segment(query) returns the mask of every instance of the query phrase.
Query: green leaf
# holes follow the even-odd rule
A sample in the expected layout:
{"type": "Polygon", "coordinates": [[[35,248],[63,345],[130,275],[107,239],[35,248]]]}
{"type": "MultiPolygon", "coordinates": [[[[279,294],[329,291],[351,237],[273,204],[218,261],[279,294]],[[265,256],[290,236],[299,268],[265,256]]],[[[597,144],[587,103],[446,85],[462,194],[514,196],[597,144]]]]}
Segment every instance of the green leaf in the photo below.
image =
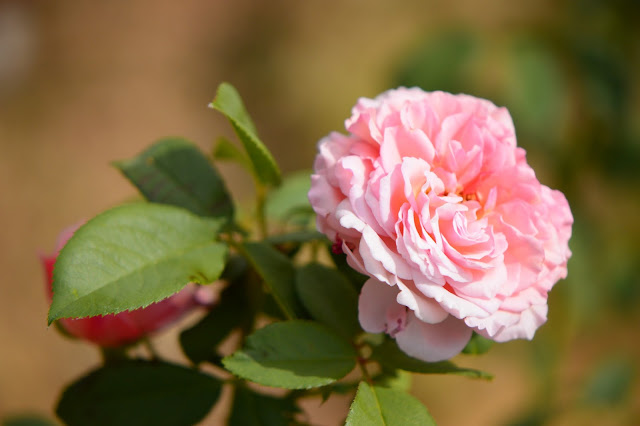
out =
{"type": "Polygon", "coordinates": [[[325,235],[317,231],[309,230],[303,230],[301,231],[296,231],[282,234],[272,235],[266,238],[265,241],[273,245],[296,244],[300,244],[309,242],[314,241],[327,241],[325,235]]]}
{"type": "Polygon", "coordinates": [[[204,418],[219,398],[221,391],[221,382],[213,377],[194,370],[163,362],[127,361],[122,363],[112,364],[95,370],[71,385],[65,390],[55,412],[69,426],[100,426],[104,425],[135,426],[165,426],[174,425],[179,426],[195,424],[204,418]]]}
{"type": "Polygon", "coordinates": [[[251,162],[247,155],[226,138],[224,137],[219,137],[213,150],[213,158],[216,160],[233,162],[240,165],[243,168],[253,174],[254,173],[251,162]]]}
{"type": "Polygon", "coordinates": [[[229,282],[228,286],[221,292],[219,300],[216,305],[212,307],[208,314],[192,327],[183,331],[180,335],[180,344],[185,355],[195,364],[207,361],[218,362],[220,358],[215,347],[226,338],[234,328],[239,327],[249,329],[253,321],[249,299],[250,295],[246,279],[248,268],[248,262],[243,257],[236,255],[231,255],[220,278],[229,282]]]}
{"type": "Polygon", "coordinates": [[[116,207],[97,216],[79,229],[61,251],[54,268],[53,299],[49,313],[49,323],[64,317],[83,317],[110,314],[143,307],[174,294],[190,282],[209,283],[217,279],[222,272],[227,252],[226,246],[215,241],[221,222],[199,217],[183,209],[167,205],[148,203],[136,203],[116,207]]]}
{"type": "Polygon", "coordinates": [[[414,397],[401,391],[370,385],[363,381],[359,385],[358,390],[347,417],[346,426],[359,426],[363,425],[372,426],[423,426],[436,425],[435,421],[424,406],[414,397]]]}
{"type": "Polygon", "coordinates": [[[266,283],[271,291],[271,293],[285,315],[290,319],[296,318],[304,315],[304,311],[297,297],[295,289],[295,269],[291,260],[268,244],[257,242],[245,243],[242,248],[247,258],[266,283]]]}
{"type": "Polygon", "coordinates": [[[409,372],[402,370],[395,370],[393,374],[385,375],[380,381],[376,380],[376,382],[380,385],[388,388],[392,388],[400,391],[409,392],[411,387],[412,380],[412,376],[409,372]]]}
{"type": "Polygon", "coordinates": [[[474,355],[478,355],[486,353],[490,349],[494,342],[474,332],[471,338],[468,343],[462,351],[462,353],[467,354],[474,355]]]}
{"type": "Polygon", "coordinates": [[[453,363],[449,361],[430,363],[413,358],[407,355],[399,349],[395,341],[387,340],[383,343],[373,349],[372,359],[378,361],[386,369],[399,369],[416,373],[429,374],[454,374],[481,379],[490,380],[494,377],[487,373],[478,370],[458,367],[453,363]]]}
{"type": "Polygon", "coordinates": [[[325,244],[329,242],[323,234],[306,228],[305,230],[296,231],[268,236],[264,241],[265,242],[276,247],[278,251],[293,259],[297,255],[304,244],[316,241],[325,244]]]}
{"type": "Polygon", "coordinates": [[[231,414],[228,421],[229,426],[288,426],[294,423],[294,415],[300,411],[291,397],[279,398],[267,395],[257,393],[243,386],[237,386],[234,393],[234,400],[231,410],[231,414]]]}
{"type": "Polygon", "coordinates": [[[262,183],[276,186],[280,184],[281,178],[280,171],[272,155],[258,137],[255,126],[245,108],[239,94],[235,88],[228,83],[222,83],[218,88],[217,93],[215,98],[209,106],[223,114],[227,118],[244,147],[251,161],[255,174],[262,183]]]}
{"type": "Polygon", "coordinates": [[[32,414],[23,414],[21,415],[14,415],[6,417],[2,420],[2,426],[55,426],[59,423],[54,421],[38,415],[32,414]]]}
{"type": "Polygon", "coordinates": [[[216,348],[235,328],[245,324],[246,320],[252,318],[248,313],[248,305],[246,287],[239,281],[228,286],[222,293],[219,301],[201,321],[180,333],[180,344],[185,355],[195,364],[215,359],[217,355],[216,348]]]}
{"type": "Polygon", "coordinates": [[[224,217],[228,220],[233,219],[234,207],[223,180],[213,166],[195,145],[183,139],[177,138],[171,138],[158,141],[139,155],[131,159],[114,162],[114,164],[139,190],[149,201],[182,207],[200,216],[224,217]]]}
{"type": "Polygon", "coordinates": [[[357,354],[352,346],[330,330],[320,324],[306,321],[295,320],[270,324],[249,336],[246,341],[246,347],[223,359],[224,367],[236,375],[263,385],[292,389],[303,389],[327,385],[343,377],[354,368],[357,354]]]}
{"type": "Polygon", "coordinates": [[[308,194],[310,187],[310,180],[311,170],[305,170],[287,176],[283,181],[282,185],[268,194],[265,209],[267,218],[283,221],[286,221],[292,213],[298,212],[301,208],[308,208],[310,205],[308,198],[308,194]]]}
{"type": "Polygon", "coordinates": [[[350,283],[337,270],[318,264],[311,263],[298,269],[296,275],[296,287],[297,293],[302,303],[312,318],[326,325],[345,337],[349,338],[361,331],[358,319],[358,294],[350,283]]]}

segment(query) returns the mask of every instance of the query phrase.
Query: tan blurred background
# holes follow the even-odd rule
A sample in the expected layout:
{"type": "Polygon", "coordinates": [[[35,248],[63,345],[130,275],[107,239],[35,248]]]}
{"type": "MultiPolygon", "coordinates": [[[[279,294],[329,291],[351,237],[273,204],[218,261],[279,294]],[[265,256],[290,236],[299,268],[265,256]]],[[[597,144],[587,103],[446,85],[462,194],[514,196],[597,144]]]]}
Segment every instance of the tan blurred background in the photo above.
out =
{"type": "MultiPolygon", "coordinates": [[[[403,84],[483,95],[512,110],[520,140],[542,182],[566,192],[576,217],[569,278],[552,291],[550,321],[533,341],[495,345],[487,355],[477,358],[460,356],[457,363],[486,369],[497,376],[491,384],[455,377],[415,377],[413,389],[441,425],[640,425],[639,247],[638,165],[640,140],[638,79],[640,64],[637,2],[588,0],[577,2],[488,0],[424,1],[343,0],[339,1],[250,0],[222,1],[189,0],[71,1],[0,1],[0,272],[0,416],[34,412],[50,418],[60,389],[99,362],[98,353],[86,344],[68,341],[46,326],[46,303],[38,254],[52,251],[59,230],[136,194],[108,162],[133,156],[158,137],[183,135],[208,150],[216,136],[231,133],[221,117],[206,107],[220,81],[230,81],[240,90],[261,134],[285,172],[311,167],[317,139],[332,130],[340,130],[355,100],[403,84]]],[[[319,401],[308,402],[316,424],[339,424],[349,401],[337,400],[318,408],[319,401]]],[[[250,198],[250,181],[233,167],[221,167],[238,201],[250,198]]],[[[172,359],[181,359],[173,330],[158,338],[161,351],[172,359]]],[[[218,424],[225,413],[218,408],[204,424],[218,424]]]]}

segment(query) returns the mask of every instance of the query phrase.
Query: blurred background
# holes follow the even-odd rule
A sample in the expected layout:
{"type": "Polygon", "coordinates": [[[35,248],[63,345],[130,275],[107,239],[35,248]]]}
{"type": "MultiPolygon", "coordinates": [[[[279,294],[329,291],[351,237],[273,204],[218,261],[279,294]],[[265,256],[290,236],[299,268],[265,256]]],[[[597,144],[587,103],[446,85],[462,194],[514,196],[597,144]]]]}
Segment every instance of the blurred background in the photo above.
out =
{"type": "MultiPolygon", "coordinates": [[[[85,344],[67,340],[46,326],[46,304],[39,254],[53,251],[57,234],[63,228],[134,195],[134,191],[108,162],[133,156],[160,136],[183,135],[209,150],[216,136],[232,134],[220,115],[206,108],[221,80],[237,86],[262,136],[285,172],[311,168],[317,140],[331,130],[343,130],[343,122],[359,96],[373,96],[398,84],[474,94],[510,108],[520,143],[542,183],[565,192],[575,217],[569,277],[551,291],[549,320],[532,342],[520,341],[496,345],[483,357],[458,356],[457,363],[490,371],[496,376],[491,384],[458,377],[415,376],[412,391],[426,405],[440,425],[640,425],[640,85],[640,4],[634,0],[527,1],[487,0],[423,1],[348,0],[315,2],[284,0],[206,0],[54,1],[0,1],[0,271],[0,416],[33,412],[49,418],[62,387],[99,363],[98,351],[85,344]]],[[[340,398],[320,407],[319,401],[308,402],[315,424],[338,425],[350,402],[340,398]]],[[[232,166],[221,166],[239,203],[251,199],[251,180],[232,166]]],[[[157,338],[163,354],[180,361],[174,329],[157,338]]],[[[225,413],[216,408],[204,424],[218,425],[225,413]]]]}

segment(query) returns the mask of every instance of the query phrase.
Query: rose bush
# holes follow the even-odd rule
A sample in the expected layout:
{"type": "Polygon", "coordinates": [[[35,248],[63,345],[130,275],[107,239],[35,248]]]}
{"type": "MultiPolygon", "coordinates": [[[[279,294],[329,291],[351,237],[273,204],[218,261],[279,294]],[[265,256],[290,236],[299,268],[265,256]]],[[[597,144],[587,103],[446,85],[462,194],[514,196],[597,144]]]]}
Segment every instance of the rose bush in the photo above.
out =
{"type": "MultiPolygon", "coordinates": [[[[191,284],[169,298],[140,309],[115,314],[77,319],[65,318],[58,320],[58,324],[71,336],[92,342],[103,347],[117,347],[132,343],[176,321],[196,307],[211,303],[212,296],[210,287],[202,287],[191,284]]],[[[82,224],[78,224],[64,230],[58,238],[56,252],[52,255],[44,255],[40,257],[46,275],[46,289],[49,302],[51,302],[53,295],[52,291],[53,271],[56,259],[60,251],[73,234],[82,224]]]]}
{"type": "Polygon", "coordinates": [[[362,289],[359,300],[359,320],[366,332],[387,332],[408,355],[427,361],[446,360],[462,351],[473,331],[496,341],[533,337],[537,328],[546,321],[548,292],[556,282],[567,275],[567,262],[571,254],[568,246],[573,218],[564,195],[541,184],[526,161],[524,150],[517,147],[514,127],[508,111],[488,101],[470,96],[401,88],[386,92],[374,99],[360,99],[345,124],[350,135],[332,133],[320,141],[309,197],[317,216],[317,228],[341,247],[352,267],[370,277],[362,289]]]}

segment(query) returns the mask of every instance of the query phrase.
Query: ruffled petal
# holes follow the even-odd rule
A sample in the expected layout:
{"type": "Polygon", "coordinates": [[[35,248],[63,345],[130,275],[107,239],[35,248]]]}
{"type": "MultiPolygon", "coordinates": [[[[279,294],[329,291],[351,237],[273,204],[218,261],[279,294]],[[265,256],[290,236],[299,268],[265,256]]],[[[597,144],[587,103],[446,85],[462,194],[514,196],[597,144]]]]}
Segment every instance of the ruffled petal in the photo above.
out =
{"type": "Polygon", "coordinates": [[[472,334],[472,330],[461,320],[450,316],[442,322],[435,324],[430,324],[423,322],[418,319],[411,313],[409,312],[405,329],[401,332],[397,333],[396,338],[398,345],[404,352],[413,357],[428,362],[436,362],[446,360],[460,353],[468,342],[472,334]]]}

